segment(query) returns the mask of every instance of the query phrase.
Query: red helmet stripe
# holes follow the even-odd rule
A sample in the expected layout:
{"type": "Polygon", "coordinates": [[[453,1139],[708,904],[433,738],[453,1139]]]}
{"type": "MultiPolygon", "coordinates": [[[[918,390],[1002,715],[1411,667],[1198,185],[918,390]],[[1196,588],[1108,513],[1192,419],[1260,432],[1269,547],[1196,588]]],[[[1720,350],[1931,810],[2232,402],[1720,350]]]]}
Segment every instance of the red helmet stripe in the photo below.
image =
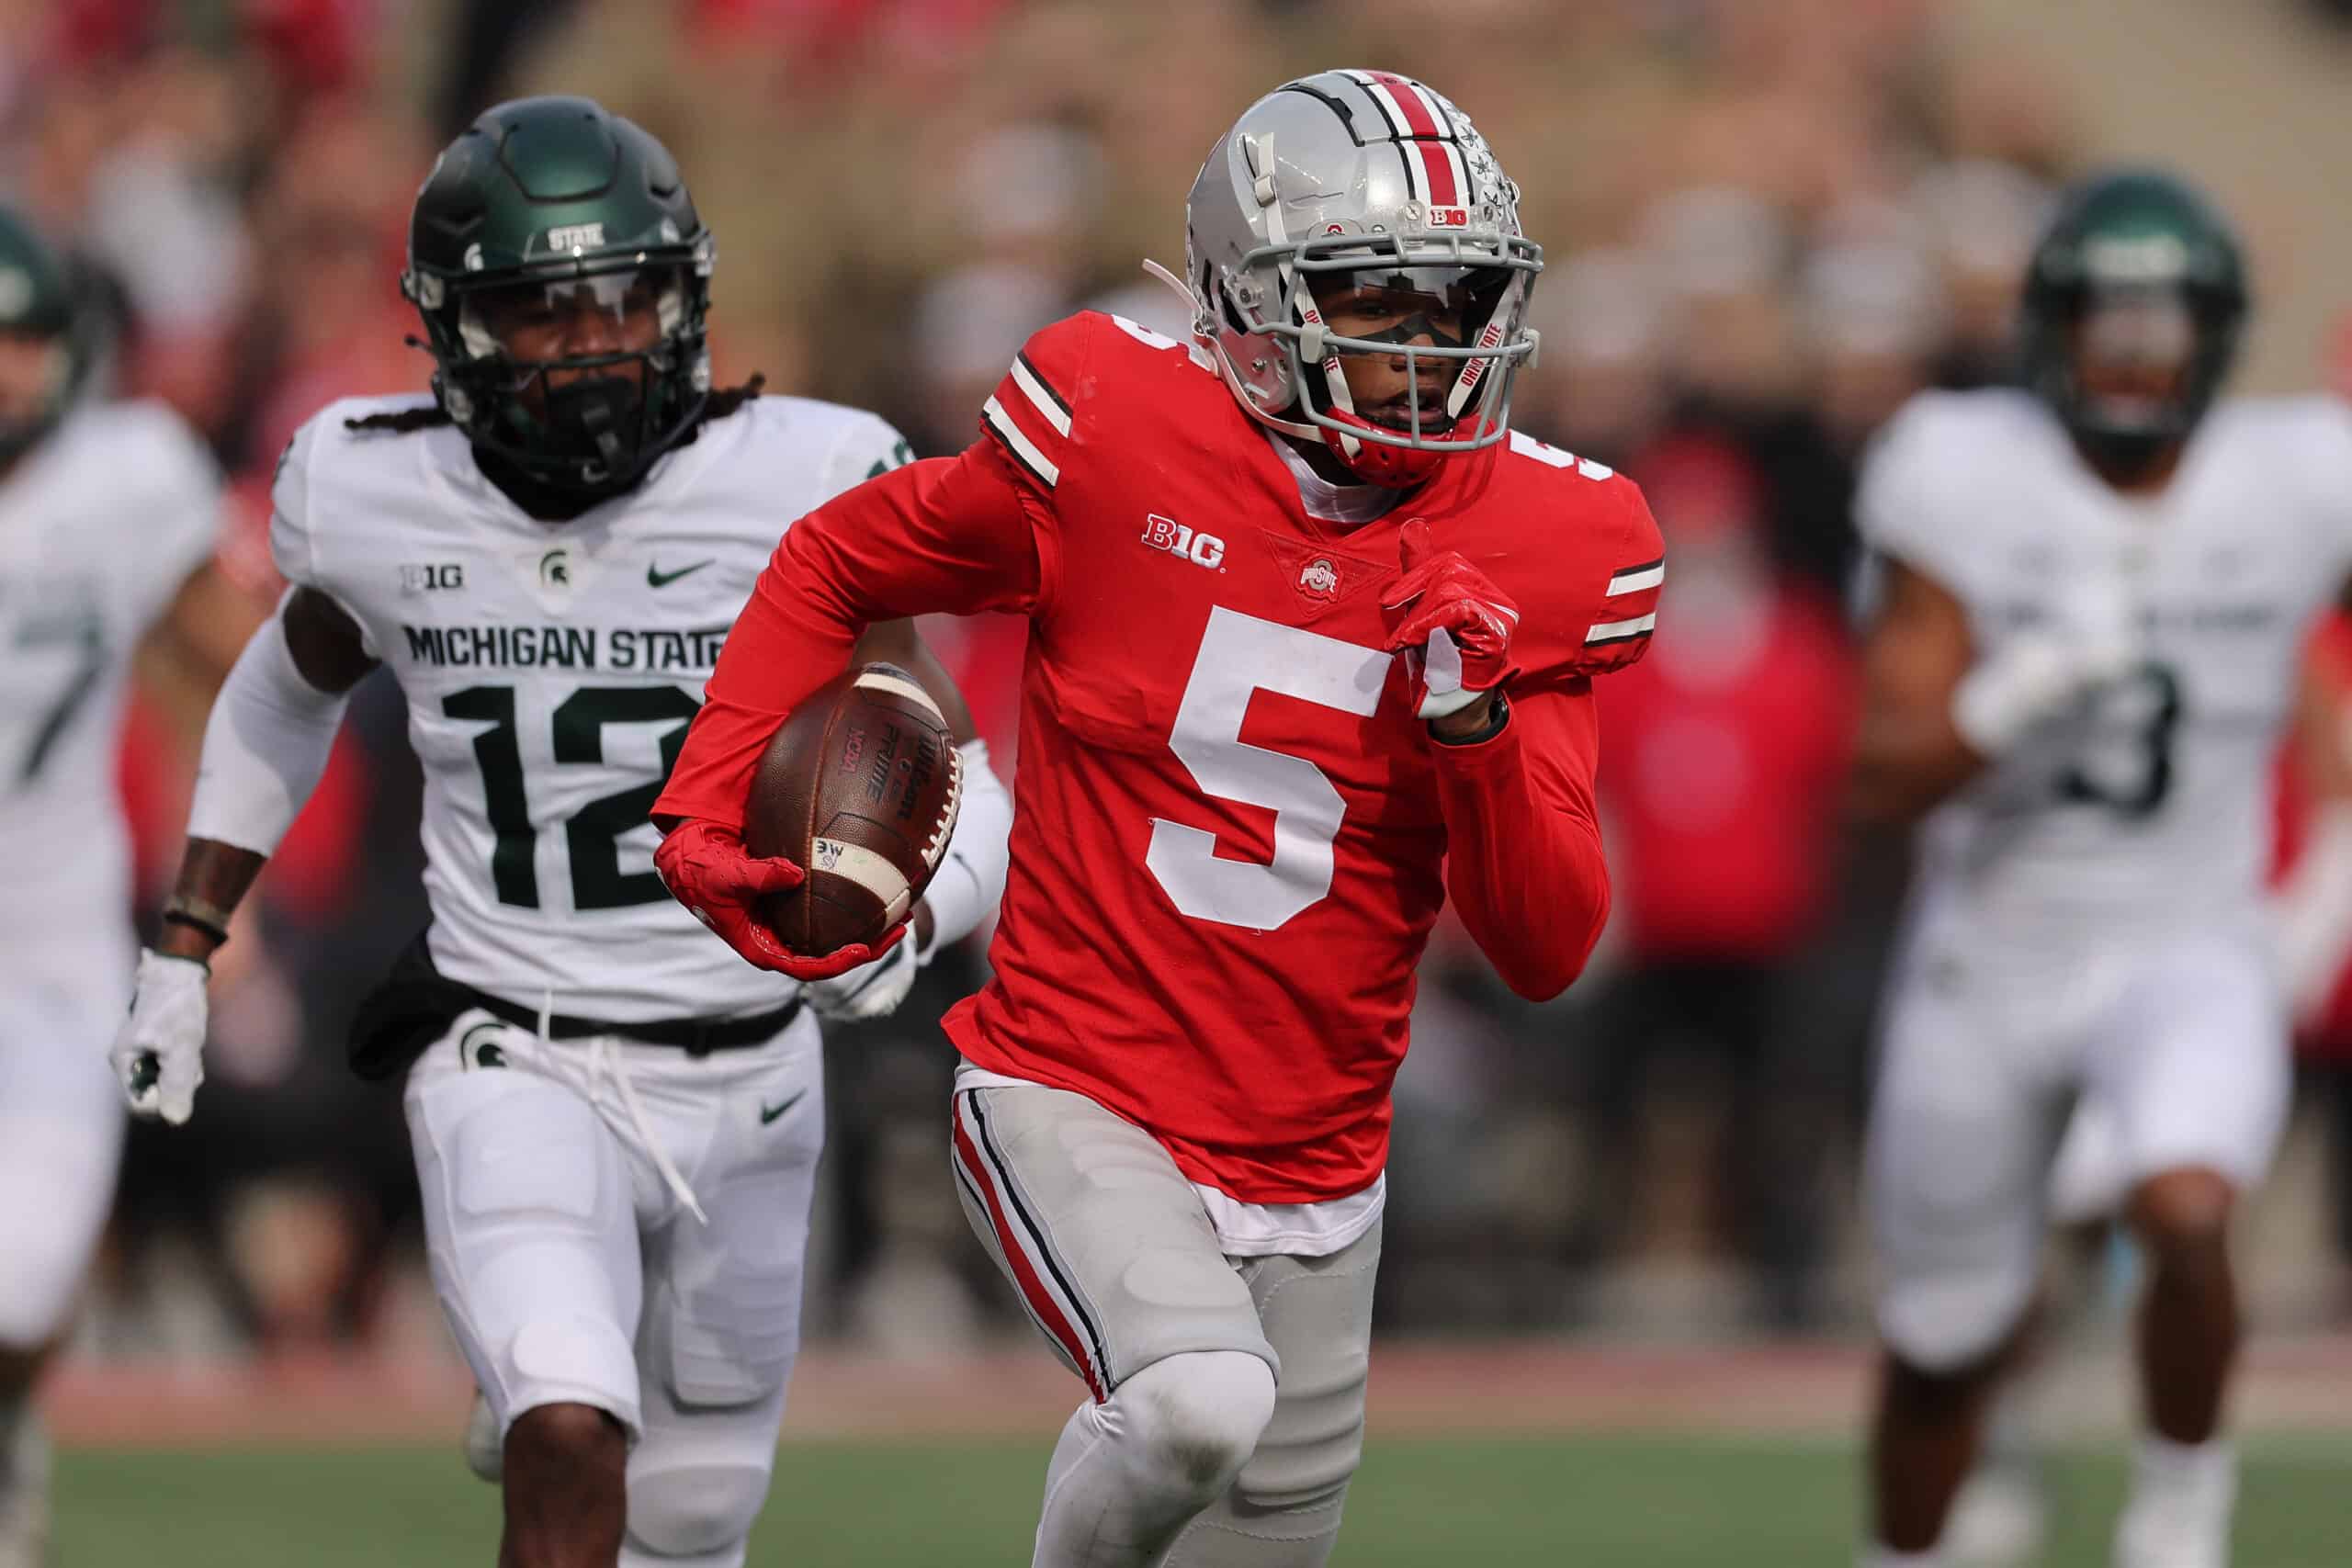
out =
{"type": "Polygon", "coordinates": [[[1412,77],[1389,71],[1364,71],[1354,77],[1396,134],[1408,174],[1419,174],[1421,189],[1437,207],[1462,207],[1466,185],[1453,152],[1453,128],[1425,88],[1412,77]]]}

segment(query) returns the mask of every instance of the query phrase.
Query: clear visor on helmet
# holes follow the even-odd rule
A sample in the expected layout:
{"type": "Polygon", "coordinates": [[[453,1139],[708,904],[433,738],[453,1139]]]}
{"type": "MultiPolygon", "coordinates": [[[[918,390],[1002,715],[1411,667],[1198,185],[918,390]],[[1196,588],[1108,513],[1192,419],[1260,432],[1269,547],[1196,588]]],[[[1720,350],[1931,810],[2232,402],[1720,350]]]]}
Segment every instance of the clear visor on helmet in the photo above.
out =
{"type": "Polygon", "coordinates": [[[2093,292],[2075,321],[2073,338],[2074,375],[2084,407],[2102,423],[2117,429],[2160,425],[2174,417],[2190,393],[2198,348],[2198,326],[2193,310],[2178,288],[2149,288],[2093,292]]]}
{"type": "Polygon", "coordinates": [[[1311,404],[1338,407],[1380,429],[1410,437],[1444,438],[1453,434],[1464,405],[1450,395],[1465,375],[1465,354],[1488,323],[1513,275],[1500,266],[1374,265],[1347,270],[1312,272],[1306,276],[1308,294],[1326,331],[1325,346],[1340,362],[1327,367],[1321,386],[1311,374],[1306,382],[1311,404]]]}
{"type": "Polygon", "coordinates": [[[1312,273],[1307,279],[1311,295],[1329,329],[1336,335],[1377,344],[1404,344],[1426,338],[1431,347],[1463,348],[1492,312],[1510,276],[1500,267],[1371,265],[1346,271],[1312,273]]]}
{"type": "Polygon", "coordinates": [[[468,349],[475,357],[503,356],[523,367],[582,367],[620,363],[653,352],[684,318],[685,292],[681,268],[674,265],[622,268],[594,274],[491,285],[468,291],[462,301],[458,324],[468,349]]]}

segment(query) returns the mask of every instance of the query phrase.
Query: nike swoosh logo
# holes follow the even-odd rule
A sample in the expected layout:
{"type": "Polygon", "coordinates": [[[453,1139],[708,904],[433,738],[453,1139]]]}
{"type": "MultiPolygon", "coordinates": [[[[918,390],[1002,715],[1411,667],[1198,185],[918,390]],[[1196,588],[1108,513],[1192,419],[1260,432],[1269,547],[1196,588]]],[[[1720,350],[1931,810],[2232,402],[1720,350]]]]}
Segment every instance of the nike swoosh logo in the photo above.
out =
{"type": "Polygon", "coordinates": [[[759,1117],[762,1126],[773,1123],[804,1098],[807,1092],[806,1089],[790,1096],[777,1105],[771,1108],[763,1103],[759,1109],[759,1117]]]}
{"type": "Polygon", "coordinates": [[[647,582],[650,588],[660,589],[715,563],[714,558],[698,562],[679,570],[666,573],[660,570],[657,565],[648,563],[647,582]]]}

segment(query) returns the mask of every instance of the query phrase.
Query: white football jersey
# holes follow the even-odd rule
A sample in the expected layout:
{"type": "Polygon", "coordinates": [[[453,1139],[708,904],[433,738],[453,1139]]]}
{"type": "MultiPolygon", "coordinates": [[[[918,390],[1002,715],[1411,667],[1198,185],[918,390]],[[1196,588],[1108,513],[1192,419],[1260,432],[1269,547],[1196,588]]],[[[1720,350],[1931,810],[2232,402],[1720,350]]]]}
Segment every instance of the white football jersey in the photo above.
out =
{"type": "Polygon", "coordinates": [[[793,983],[749,965],[667,895],[653,871],[650,808],[676,756],[728,631],[786,525],[834,495],[911,456],[895,431],[875,415],[808,400],[765,396],[702,426],[698,438],[663,457],[636,489],[562,524],[533,520],[481,474],[463,433],[446,425],[408,433],[348,430],[346,421],[421,403],[414,398],[352,400],[328,407],[296,434],[275,481],[272,552],[288,580],[326,592],[357,622],[368,650],[398,678],[424,780],[423,829],[432,957],[443,975],[526,1007],[621,1021],[740,1015],[782,1006],[793,983]]]}
{"type": "Polygon", "coordinates": [[[2047,407],[2023,391],[1921,394],[1890,423],[1863,471],[1857,513],[1866,542],[1951,591],[1966,610],[1980,658],[2051,618],[2077,573],[2120,573],[2143,627],[2146,662],[2050,743],[1989,770],[1933,813],[1922,844],[1925,906],[1990,937],[2068,947],[2074,939],[2124,927],[2253,917],[2270,843],[2270,768],[2296,690],[2301,649],[2315,615],[2342,592],[2352,562],[2352,408],[2321,398],[2224,402],[2199,428],[2171,484],[2152,499],[2122,497],[2090,472],[2047,407]]]}
{"type": "Polygon", "coordinates": [[[129,948],[130,849],[115,778],[116,745],[131,660],[139,642],[217,546],[221,482],[210,456],[177,416],[159,403],[97,403],[75,410],[0,481],[0,863],[8,867],[8,895],[0,907],[0,953],[43,936],[129,948]]]}

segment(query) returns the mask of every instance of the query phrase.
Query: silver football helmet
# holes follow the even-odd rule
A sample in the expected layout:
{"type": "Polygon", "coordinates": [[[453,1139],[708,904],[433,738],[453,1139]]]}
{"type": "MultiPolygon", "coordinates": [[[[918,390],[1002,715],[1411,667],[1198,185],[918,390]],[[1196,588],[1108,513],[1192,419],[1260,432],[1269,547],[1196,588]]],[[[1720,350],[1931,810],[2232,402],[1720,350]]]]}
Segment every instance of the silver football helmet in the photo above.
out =
{"type": "Polygon", "coordinates": [[[1189,196],[1185,288],[1194,306],[1194,328],[1244,411],[1273,430],[1328,443],[1351,468],[1371,480],[1401,487],[1426,478],[1445,456],[1480,449],[1504,438],[1516,372],[1535,356],[1538,336],[1524,324],[1527,299],[1543,253],[1520,231],[1517,190],[1467,118],[1446,98],[1410,78],[1376,71],[1334,70],[1287,83],[1250,107],[1208,157],[1189,196]],[[1328,329],[1310,283],[1366,283],[1438,297],[1461,312],[1460,336],[1449,336],[1421,315],[1376,338],[1343,336],[1328,329]],[[1348,355],[1402,355],[1409,374],[1409,418],[1404,429],[1374,423],[1357,411],[1344,367],[1348,355]],[[1441,407],[1422,407],[1428,388],[1439,389],[1441,407]]]}

